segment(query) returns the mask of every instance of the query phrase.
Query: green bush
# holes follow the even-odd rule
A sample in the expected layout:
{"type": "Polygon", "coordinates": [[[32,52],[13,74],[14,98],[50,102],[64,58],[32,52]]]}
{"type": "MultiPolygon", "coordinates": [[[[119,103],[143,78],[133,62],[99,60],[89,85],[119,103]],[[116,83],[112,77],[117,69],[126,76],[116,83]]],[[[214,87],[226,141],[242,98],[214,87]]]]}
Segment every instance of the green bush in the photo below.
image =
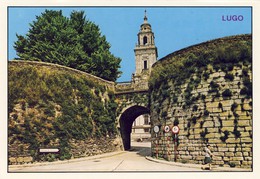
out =
{"type": "MultiPolygon", "coordinates": [[[[102,131],[99,136],[113,135],[117,133],[115,123],[117,106],[113,92],[108,92],[108,98],[103,102],[100,97],[104,93],[105,87],[94,82],[90,79],[82,75],[71,73],[57,69],[50,69],[46,67],[42,67],[24,66],[20,67],[13,65],[9,65],[9,101],[8,108],[9,112],[13,112],[14,105],[21,104],[24,111],[29,108],[33,108],[35,112],[31,112],[26,115],[24,124],[19,126],[10,124],[8,133],[9,137],[21,141],[22,143],[29,144],[29,151],[37,150],[40,147],[48,146],[52,142],[58,140],[60,141],[57,147],[61,149],[60,159],[68,159],[71,157],[69,140],[73,139],[78,140],[84,140],[97,137],[95,131],[102,131]],[[59,112],[60,114],[57,118],[55,106],[59,106],[59,112]]],[[[40,156],[36,153],[32,153],[35,160],[43,160],[54,161],[53,156],[46,157],[40,156]]],[[[15,120],[15,115],[13,115],[15,120]]]]}
{"type": "Polygon", "coordinates": [[[209,115],[209,111],[208,110],[204,110],[204,116],[208,116],[209,115]]]}
{"type": "Polygon", "coordinates": [[[231,97],[232,96],[232,92],[228,89],[227,89],[223,91],[222,96],[225,97],[231,97]]]}
{"type": "Polygon", "coordinates": [[[180,121],[176,118],[173,123],[175,125],[173,126],[178,126],[179,122],[180,121]]]}
{"type": "Polygon", "coordinates": [[[198,105],[194,105],[192,109],[193,113],[194,112],[198,110],[198,105]]]}
{"type": "Polygon", "coordinates": [[[194,123],[192,124],[196,124],[197,120],[197,117],[195,116],[194,115],[191,119],[191,121],[194,123]]]}
{"type": "Polygon", "coordinates": [[[234,134],[235,138],[239,138],[241,135],[240,131],[237,130],[237,124],[236,126],[235,124],[234,129],[232,133],[234,134]]]}
{"type": "Polygon", "coordinates": [[[222,142],[224,142],[228,139],[229,133],[227,130],[225,131],[224,132],[224,136],[221,136],[220,138],[222,142]]]}
{"type": "Polygon", "coordinates": [[[227,73],[224,78],[227,80],[232,81],[234,80],[234,75],[230,73],[227,73]]]}
{"type": "Polygon", "coordinates": [[[238,105],[235,101],[231,106],[231,111],[234,112],[235,110],[238,106],[238,105]]]}
{"type": "Polygon", "coordinates": [[[229,163],[230,167],[233,168],[237,165],[234,163],[229,163]]]}

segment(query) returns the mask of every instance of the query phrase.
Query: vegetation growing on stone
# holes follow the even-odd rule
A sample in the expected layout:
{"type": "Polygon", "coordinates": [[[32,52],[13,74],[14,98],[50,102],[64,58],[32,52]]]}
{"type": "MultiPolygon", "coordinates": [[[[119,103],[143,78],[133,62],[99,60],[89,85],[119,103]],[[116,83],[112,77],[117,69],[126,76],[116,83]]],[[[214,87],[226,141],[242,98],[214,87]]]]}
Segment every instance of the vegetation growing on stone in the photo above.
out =
{"type": "MultiPolygon", "coordinates": [[[[252,152],[246,152],[251,150],[252,145],[252,53],[251,35],[236,36],[218,39],[189,47],[171,54],[154,64],[152,74],[149,82],[151,94],[151,111],[155,110],[152,116],[158,121],[158,116],[168,110],[166,121],[159,119],[160,124],[173,122],[177,116],[179,120],[180,136],[179,160],[187,159],[191,163],[199,163],[203,161],[198,161],[198,155],[200,155],[200,150],[206,143],[210,143],[213,147],[213,151],[216,152],[215,164],[225,166],[232,162],[241,167],[244,166],[249,167],[252,163],[252,152]],[[165,87],[168,83],[169,98],[164,99],[161,94],[160,90],[165,87]],[[236,150],[234,146],[238,148],[242,152],[238,154],[234,154],[231,150],[236,150]],[[170,113],[168,111],[179,111],[170,113]],[[230,157],[235,155],[240,157],[230,157]],[[244,161],[246,157],[249,161],[244,161]]],[[[164,142],[163,136],[159,139],[164,142]]],[[[164,146],[161,146],[162,151],[164,146]]]]}
{"type": "Polygon", "coordinates": [[[224,71],[229,71],[233,68],[234,64],[242,65],[245,64],[251,64],[252,60],[252,43],[247,37],[246,35],[241,37],[242,39],[236,43],[230,43],[226,41],[223,43],[210,43],[208,48],[206,43],[204,48],[197,48],[195,47],[187,53],[180,53],[186,49],[184,49],[169,55],[154,65],[154,66],[150,80],[149,79],[150,88],[155,89],[158,87],[158,84],[163,81],[167,81],[171,79],[174,79],[175,84],[179,85],[184,83],[193,73],[199,73],[204,71],[203,75],[206,80],[208,78],[208,74],[207,70],[212,66],[214,70],[218,71],[220,68],[224,71]],[[169,61],[163,60],[169,58],[174,55],[173,60],[169,61]]]}
{"type": "MultiPolygon", "coordinates": [[[[15,65],[10,62],[8,70],[9,86],[8,110],[10,115],[8,128],[9,136],[9,146],[16,145],[20,142],[25,145],[28,145],[28,149],[35,160],[45,160],[37,152],[40,147],[55,147],[60,148],[60,154],[56,156],[60,159],[68,159],[71,157],[70,144],[70,140],[86,140],[92,138],[99,138],[108,135],[113,137],[117,133],[115,125],[115,112],[118,105],[114,102],[113,93],[108,94],[107,86],[95,83],[92,79],[85,76],[58,69],[43,67],[31,66],[31,65],[19,67],[19,65],[15,65]]],[[[52,154],[48,160],[54,160],[52,154]]]]}

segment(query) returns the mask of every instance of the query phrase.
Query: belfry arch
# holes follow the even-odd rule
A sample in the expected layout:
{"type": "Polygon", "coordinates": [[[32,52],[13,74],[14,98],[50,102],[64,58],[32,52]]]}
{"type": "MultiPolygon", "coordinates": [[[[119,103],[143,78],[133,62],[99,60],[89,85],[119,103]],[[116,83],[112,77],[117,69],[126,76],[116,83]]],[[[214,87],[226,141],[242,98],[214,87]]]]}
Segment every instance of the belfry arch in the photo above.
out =
{"type": "Polygon", "coordinates": [[[132,127],[133,123],[138,116],[145,114],[150,114],[150,112],[148,108],[143,106],[135,105],[126,109],[121,115],[119,119],[120,129],[120,131],[124,147],[125,150],[127,150],[131,149],[131,135],[132,127]]]}

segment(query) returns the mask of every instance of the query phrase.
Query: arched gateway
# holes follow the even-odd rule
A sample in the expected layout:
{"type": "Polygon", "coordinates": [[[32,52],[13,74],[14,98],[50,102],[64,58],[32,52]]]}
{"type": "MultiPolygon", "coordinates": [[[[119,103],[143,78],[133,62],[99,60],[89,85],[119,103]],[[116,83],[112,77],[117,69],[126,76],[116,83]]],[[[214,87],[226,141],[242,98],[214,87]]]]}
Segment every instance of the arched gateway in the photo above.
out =
{"type": "Polygon", "coordinates": [[[137,117],[143,114],[148,114],[150,113],[148,108],[143,106],[137,105],[135,105],[128,108],[123,112],[119,118],[120,130],[121,135],[123,142],[124,148],[125,150],[129,150],[131,147],[131,134],[133,122],[135,121],[137,117]]]}
{"type": "Polygon", "coordinates": [[[152,31],[151,25],[148,23],[148,19],[145,10],[144,20],[140,27],[138,34],[138,42],[134,50],[135,54],[135,72],[132,76],[132,80],[130,82],[118,83],[115,87],[117,101],[118,105],[117,116],[118,127],[120,130],[125,150],[129,150],[131,146],[130,144],[131,142],[130,136],[131,136],[132,125],[136,118],[141,115],[146,114],[150,114],[148,103],[149,96],[148,95],[148,81],[151,71],[152,66],[157,60],[157,48],[154,41],[154,34],[152,31]]]}

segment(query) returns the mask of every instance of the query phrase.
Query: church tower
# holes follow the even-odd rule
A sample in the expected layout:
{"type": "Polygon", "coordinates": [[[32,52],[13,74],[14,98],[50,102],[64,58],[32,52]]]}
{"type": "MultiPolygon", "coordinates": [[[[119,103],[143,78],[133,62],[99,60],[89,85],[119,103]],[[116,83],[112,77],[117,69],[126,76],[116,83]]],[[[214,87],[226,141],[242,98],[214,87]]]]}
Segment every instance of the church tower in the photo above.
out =
{"type": "Polygon", "coordinates": [[[151,68],[154,63],[156,62],[157,58],[157,46],[156,48],[155,43],[154,38],[155,40],[154,34],[152,31],[151,25],[148,23],[148,19],[146,13],[146,9],[145,11],[144,20],[143,24],[141,24],[139,33],[138,34],[138,42],[134,50],[135,54],[135,64],[136,68],[135,70],[135,74],[133,74],[133,79],[132,79],[135,84],[138,84],[139,88],[148,88],[148,79],[151,72],[151,68]],[[146,80],[146,85],[145,83],[146,80]]]}

